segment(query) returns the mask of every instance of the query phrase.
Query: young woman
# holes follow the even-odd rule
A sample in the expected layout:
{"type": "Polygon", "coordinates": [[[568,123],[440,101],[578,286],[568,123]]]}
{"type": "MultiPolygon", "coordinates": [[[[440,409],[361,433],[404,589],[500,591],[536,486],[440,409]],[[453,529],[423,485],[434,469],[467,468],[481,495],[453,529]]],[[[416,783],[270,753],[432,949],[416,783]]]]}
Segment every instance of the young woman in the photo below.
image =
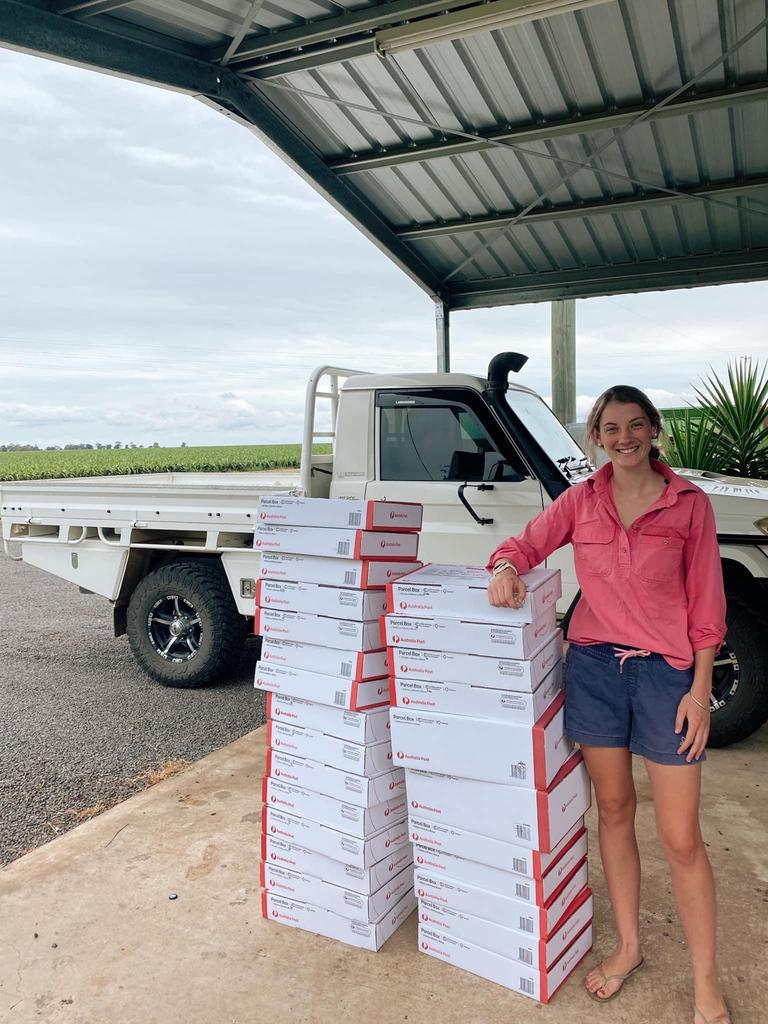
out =
{"type": "Polygon", "coordinates": [[[594,1000],[607,1001],[617,995],[628,978],[643,966],[639,926],[640,864],[635,829],[636,796],[632,773],[632,754],[642,755],[651,784],[658,834],[671,870],[673,891],[691,955],[694,993],[694,1024],[732,1024],[718,981],[715,944],[716,922],[714,880],[699,825],[701,767],[710,726],[710,695],[714,657],[725,635],[725,598],[712,508],[706,494],[659,461],[655,441],[662,431],[661,415],[643,392],[626,385],[608,389],[595,403],[587,423],[588,443],[602,448],[610,461],[585,482],[572,486],[517,536],[506,541],[491,555],[489,601],[497,607],[520,607],[527,591],[522,575],[564,544],[572,543],[581,596],[571,620],[565,673],[567,734],[580,744],[594,787],[598,813],[600,850],[618,936],[617,948],[584,979],[587,990],[594,1000]]]}

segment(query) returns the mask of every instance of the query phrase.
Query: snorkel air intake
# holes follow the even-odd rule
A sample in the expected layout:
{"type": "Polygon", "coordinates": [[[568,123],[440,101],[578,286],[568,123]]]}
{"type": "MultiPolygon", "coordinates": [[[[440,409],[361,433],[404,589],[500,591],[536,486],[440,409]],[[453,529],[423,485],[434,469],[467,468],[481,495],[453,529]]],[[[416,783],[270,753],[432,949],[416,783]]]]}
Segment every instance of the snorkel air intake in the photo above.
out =
{"type": "Polygon", "coordinates": [[[513,352],[504,352],[496,355],[489,364],[485,389],[486,394],[505,392],[509,389],[508,376],[510,372],[519,372],[528,360],[526,355],[513,352]]]}

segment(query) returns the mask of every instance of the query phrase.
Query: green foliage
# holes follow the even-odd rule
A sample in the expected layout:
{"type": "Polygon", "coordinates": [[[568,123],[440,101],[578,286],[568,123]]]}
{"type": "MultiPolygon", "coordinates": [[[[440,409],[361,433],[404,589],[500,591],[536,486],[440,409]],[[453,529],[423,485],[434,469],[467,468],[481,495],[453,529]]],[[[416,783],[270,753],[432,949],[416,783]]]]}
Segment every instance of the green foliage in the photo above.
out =
{"type": "Polygon", "coordinates": [[[694,389],[702,403],[702,407],[683,410],[668,410],[665,420],[673,448],[664,455],[669,464],[743,477],[768,478],[768,364],[761,369],[748,357],[743,357],[728,365],[726,379],[720,378],[714,371],[694,389]]]}
{"type": "Polygon", "coordinates": [[[664,454],[665,459],[670,465],[714,472],[724,472],[725,461],[720,440],[712,422],[711,415],[707,409],[685,410],[676,410],[676,415],[665,417],[665,423],[672,446],[667,448],[664,454]]]}
{"type": "MultiPolygon", "coordinates": [[[[0,480],[24,480],[170,472],[247,472],[300,467],[301,445],[286,445],[225,446],[165,448],[128,448],[102,450],[35,451],[0,453],[0,480]]],[[[316,445],[314,450],[320,454],[331,454],[331,445],[316,445]]]]}

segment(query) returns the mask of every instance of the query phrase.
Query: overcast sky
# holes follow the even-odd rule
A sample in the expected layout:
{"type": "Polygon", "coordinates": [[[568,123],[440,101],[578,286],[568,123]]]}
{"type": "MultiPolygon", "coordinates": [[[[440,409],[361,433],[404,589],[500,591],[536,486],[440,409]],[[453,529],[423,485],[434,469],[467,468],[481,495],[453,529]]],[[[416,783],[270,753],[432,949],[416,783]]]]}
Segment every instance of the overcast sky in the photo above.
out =
{"type": "MultiPolygon", "coordinates": [[[[0,443],[127,442],[173,444],[237,444],[300,441],[304,385],[312,367],[324,362],[382,371],[434,369],[434,312],[430,299],[248,131],[187,97],[0,49],[0,443]]],[[[736,355],[768,356],[767,317],[768,283],[580,301],[577,305],[579,413],[603,388],[620,381],[643,387],[663,406],[693,399],[691,385],[710,363],[718,372],[736,355]]],[[[542,304],[454,314],[452,320],[453,369],[482,374],[494,353],[511,348],[531,356],[519,379],[549,396],[549,306],[542,304]]]]}

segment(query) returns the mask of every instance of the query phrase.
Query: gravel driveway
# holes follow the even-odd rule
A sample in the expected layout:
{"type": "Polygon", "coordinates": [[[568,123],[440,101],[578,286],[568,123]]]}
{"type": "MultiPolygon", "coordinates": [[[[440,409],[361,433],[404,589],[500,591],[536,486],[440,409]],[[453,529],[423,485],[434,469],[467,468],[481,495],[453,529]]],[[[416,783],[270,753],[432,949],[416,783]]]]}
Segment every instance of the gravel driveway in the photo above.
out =
{"type": "Polygon", "coordinates": [[[126,637],[112,637],[111,605],[103,598],[80,594],[75,586],[0,554],[0,864],[5,864],[78,824],[96,808],[104,808],[147,786],[151,769],[162,769],[174,761],[194,761],[264,723],[263,697],[253,689],[254,643],[247,645],[235,675],[223,684],[199,690],[167,690],[141,674],[132,660],[126,637]]]}

